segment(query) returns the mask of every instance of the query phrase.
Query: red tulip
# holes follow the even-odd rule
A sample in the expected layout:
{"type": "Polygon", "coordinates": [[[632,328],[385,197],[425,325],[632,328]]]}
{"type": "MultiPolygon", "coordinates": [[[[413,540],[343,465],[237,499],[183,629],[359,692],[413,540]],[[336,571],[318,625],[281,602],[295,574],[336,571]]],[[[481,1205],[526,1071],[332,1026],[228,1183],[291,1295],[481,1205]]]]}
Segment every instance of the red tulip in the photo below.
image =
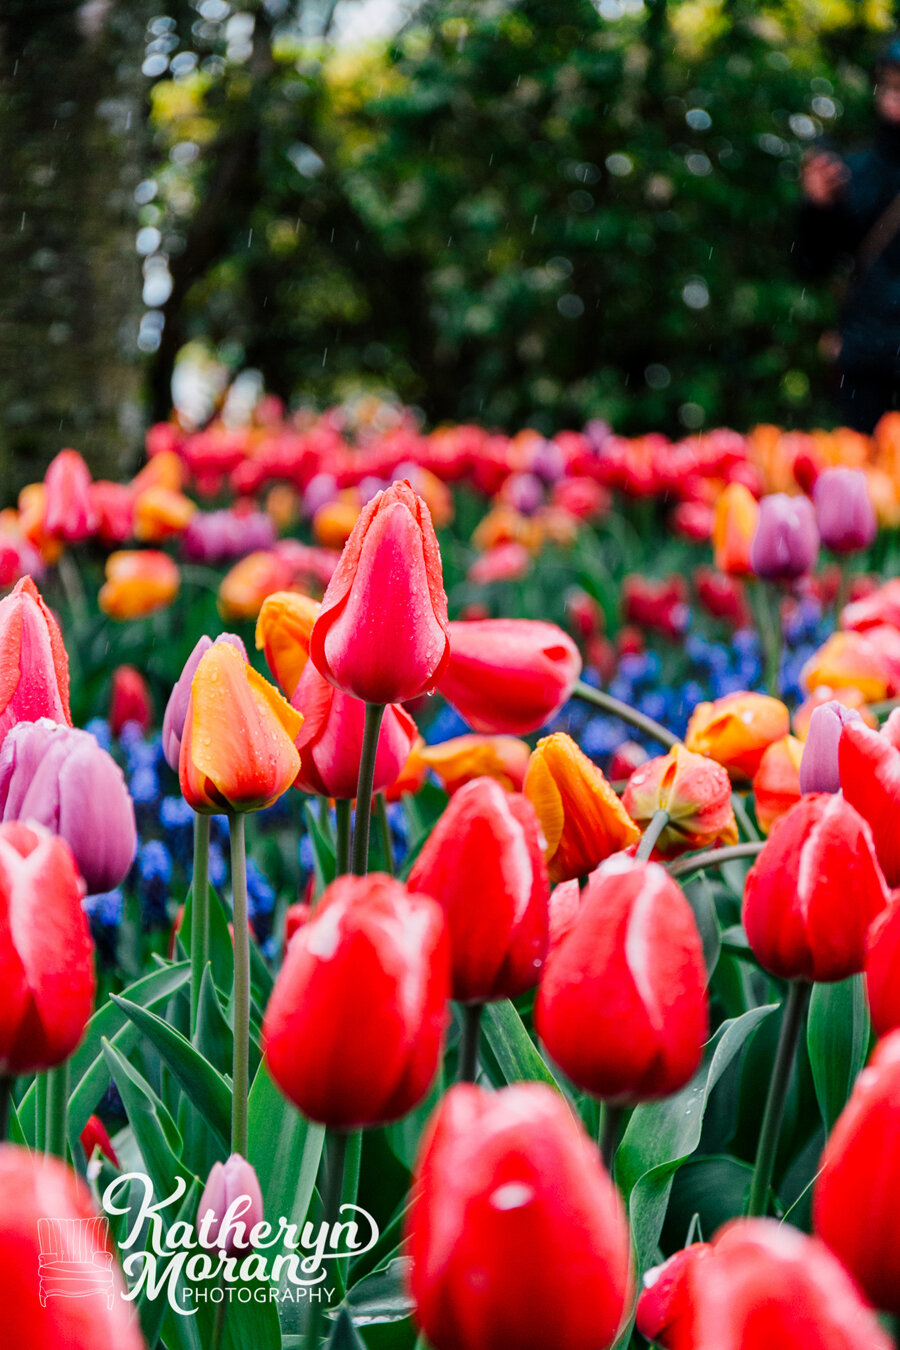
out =
{"type": "MultiPolygon", "coordinates": [[[[304,721],[295,742],[300,758],[300,768],[294,785],[302,791],[332,798],[352,799],[356,796],[365,719],[365,703],[338,690],[309,661],[304,668],[291,701],[293,707],[303,714],[304,721]]],[[[392,704],[386,708],[379,737],[375,766],[374,789],[376,793],[393,785],[404,768],[417,735],[416,724],[400,705],[392,704]]]]}
{"type": "Polygon", "coordinates": [[[658,581],[648,579],[638,575],[625,576],[622,587],[622,598],[625,621],[652,630],[658,631],[671,638],[676,638],[684,632],[689,618],[689,610],[686,601],[686,587],[683,577],[674,576],[658,581]]]}
{"type": "Polygon", "coordinates": [[[95,1148],[115,1166],[119,1167],[120,1163],[108,1133],[102,1121],[92,1113],[80,1135],[80,1141],[86,1157],[90,1162],[95,1148]]]}
{"type": "Polygon", "coordinates": [[[44,482],[46,497],[44,527],[48,535],[69,542],[79,542],[91,536],[97,528],[98,518],[91,494],[91,476],[87,465],[81,455],[73,449],[64,449],[57,454],[46,471],[44,482]]]}
{"type": "Polygon", "coordinates": [[[0,601],[0,743],[11,727],[20,721],[35,721],[44,716],[70,726],[68,659],[58,624],[29,575],[17,583],[12,593],[0,601]]]}
{"type": "Polygon", "coordinates": [[[691,1246],[645,1276],[648,1287],[638,1302],[637,1322],[639,1330],[666,1350],[890,1350],[891,1344],[847,1272],[822,1242],[769,1218],[735,1221],[719,1231],[712,1243],[691,1246]]]}
{"type": "Polygon", "coordinates": [[[457,790],[432,832],[410,871],[409,886],[434,897],[444,910],[450,933],[453,998],[463,1001],[483,1002],[516,996],[535,986],[546,951],[548,918],[548,880],[535,813],[530,803],[520,794],[507,793],[494,779],[476,778],[457,790]]]}
{"type": "Polygon", "coordinates": [[[896,891],[891,903],[885,907],[872,924],[868,932],[865,962],[865,978],[872,1025],[876,1035],[883,1036],[900,1026],[900,897],[896,891]]]}
{"type": "Polygon", "coordinates": [[[888,901],[887,889],[876,856],[871,832],[865,821],[841,795],[811,794],[802,798],[787,814],[775,822],[770,835],[748,875],[743,900],[743,921],[749,943],[758,961],[768,971],[783,978],[827,982],[838,981],[863,970],[867,929],[888,901]]]}
{"type": "Polygon", "coordinates": [[[97,519],[96,535],[107,545],[121,545],[133,536],[134,494],[129,485],[98,479],[90,484],[90,502],[97,519]]]}
{"type": "Polygon", "coordinates": [[[666,1097],[687,1083],[698,1066],[708,1029],[706,974],[701,941],[692,910],[679,887],[659,864],[640,862],[623,855],[601,865],[588,879],[574,922],[548,956],[535,1009],[536,1030],[551,1056],[575,1084],[599,1097],[621,1103],[666,1097]]]}
{"type": "Polygon", "coordinates": [[[613,1343],[631,1299],[630,1240],[622,1204],[593,1147],[562,1098],[545,1086],[528,1082],[490,1093],[464,1084],[450,1089],[430,1122],[415,1168],[413,1199],[407,1226],[412,1267],[410,1281],[417,1321],[436,1350],[603,1350],[613,1343]]]}
{"type": "Polygon", "coordinates": [[[144,1344],[132,1306],[123,1300],[124,1286],[88,1188],[69,1168],[55,1158],[36,1156],[12,1144],[0,1144],[0,1296],[3,1302],[4,1340],[18,1350],[143,1350],[144,1344]],[[74,1270],[62,1259],[68,1232],[79,1230],[80,1245],[78,1266],[74,1270]],[[62,1258],[55,1262],[49,1254],[55,1241],[62,1258]],[[83,1296],[72,1296],[76,1283],[83,1296]],[[46,1291],[45,1306],[41,1300],[42,1289],[46,1291]]]}
{"type": "Polygon", "coordinates": [[[449,655],[446,596],[443,587],[440,553],[428,508],[406,482],[399,482],[374,497],[365,505],[348,539],[337,568],[327,588],[310,640],[310,658],[318,670],[343,692],[372,703],[402,702],[432,690],[444,671],[449,655]]]}
{"type": "Polygon", "coordinates": [[[85,889],[67,843],[40,828],[9,822],[0,826],[0,1067],[0,1073],[10,1076],[38,1071],[64,1062],[77,1046],[93,1008],[95,985],[91,941],[86,917],[80,905],[85,889]]]}
{"type": "Polygon", "coordinates": [[[311,1119],[345,1131],[401,1118],[426,1095],[440,1062],[449,992],[447,931],[439,907],[428,897],[411,893],[400,883],[377,873],[364,878],[342,877],[327,888],[309,921],[293,936],[267,1007],[263,1027],[265,1053],[271,1075],[288,1098],[311,1119]]]}
{"type": "Polygon", "coordinates": [[[146,733],[153,724],[153,709],[151,696],[145,678],[134,666],[120,665],[113,671],[109,718],[110,729],[114,737],[118,737],[127,722],[135,722],[146,733]]]}
{"type": "Polygon", "coordinates": [[[554,624],[524,619],[486,619],[450,623],[450,659],[438,688],[475,731],[524,735],[545,725],[566,703],[581,673],[581,658],[572,639],[554,624]]]}
{"type": "Polygon", "coordinates": [[[897,1241],[897,1208],[900,1197],[900,1032],[894,1031],[877,1046],[868,1067],[858,1077],[849,1100],[826,1143],[814,1192],[813,1217],[816,1231],[850,1271],[874,1306],[900,1315],[900,1245],[897,1241]]]}
{"type": "Polygon", "coordinates": [[[900,885],[900,829],[896,826],[900,809],[900,709],[895,709],[879,733],[857,722],[844,724],[840,738],[838,756],[841,784],[845,797],[868,822],[874,839],[879,861],[890,886],[900,885]]]}

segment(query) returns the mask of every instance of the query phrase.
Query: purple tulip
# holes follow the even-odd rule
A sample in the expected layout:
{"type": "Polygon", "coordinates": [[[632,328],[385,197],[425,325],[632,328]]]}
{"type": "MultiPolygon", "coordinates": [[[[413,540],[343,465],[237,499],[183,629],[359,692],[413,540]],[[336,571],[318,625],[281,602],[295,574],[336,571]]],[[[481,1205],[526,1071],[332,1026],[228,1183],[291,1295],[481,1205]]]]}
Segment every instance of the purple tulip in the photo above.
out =
{"type": "Polygon", "coordinates": [[[38,822],[68,842],[90,895],[111,891],[125,879],[134,859],[137,841],[134,808],[121,769],[90,733],[42,718],[35,722],[20,722],[7,732],[0,754],[0,813],[3,821],[38,822]]]}
{"type": "Polygon", "coordinates": [[[566,468],[566,461],[564,453],[556,442],[551,440],[541,440],[536,446],[531,457],[530,471],[545,483],[551,485],[557,481],[564,475],[566,468]]]}
{"type": "Polygon", "coordinates": [[[848,708],[835,700],[831,700],[815,708],[811,716],[799,772],[800,789],[803,794],[816,792],[837,793],[841,788],[839,765],[839,744],[843,726],[851,722],[861,722],[862,718],[857,710],[848,708]]]}
{"type": "Polygon", "coordinates": [[[189,560],[213,564],[233,560],[252,552],[271,548],[277,537],[273,521],[262,511],[239,513],[231,509],[211,512],[195,512],[182,539],[182,551],[189,560]]]}
{"type": "Polygon", "coordinates": [[[307,485],[303,495],[303,512],[307,518],[312,518],[320,507],[334,500],[338,492],[338,486],[336,478],[331,474],[322,472],[313,476],[307,485]]]}
{"type": "Polygon", "coordinates": [[[544,501],[544,490],[541,480],[533,473],[516,473],[511,475],[504,484],[503,495],[517,511],[525,515],[532,515],[544,501]]]}
{"type": "Polygon", "coordinates": [[[821,541],[834,552],[847,553],[867,548],[875,538],[878,527],[875,512],[870,498],[867,479],[864,470],[840,467],[831,467],[823,470],[817,478],[813,492],[821,541]]]}
{"type": "Polygon", "coordinates": [[[797,578],[812,570],[818,558],[819,540],[813,503],[806,497],[776,493],[762,498],[760,502],[758,523],[750,548],[751,567],[756,575],[771,580],[787,580],[797,578]]]}
{"type": "MultiPolygon", "coordinates": [[[[203,635],[194,647],[170,696],[164,714],[162,733],[162,744],[165,760],[177,774],[183,733],[188,710],[193,677],[204,654],[214,643],[207,635],[203,635]]],[[[244,660],[248,659],[243,641],[237,635],[227,633],[217,636],[216,642],[228,642],[237,648],[244,660]]]]}
{"type": "Polygon", "coordinates": [[[200,1201],[197,1214],[198,1234],[203,1245],[215,1245],[231,1256],[252,1250],[251,1234],[254,1227],[265,1221],[260,1185],[254,1167],[239,1154],[233,1152],[225,1163],[217,1162],[213,1165],[200,1201]]]}

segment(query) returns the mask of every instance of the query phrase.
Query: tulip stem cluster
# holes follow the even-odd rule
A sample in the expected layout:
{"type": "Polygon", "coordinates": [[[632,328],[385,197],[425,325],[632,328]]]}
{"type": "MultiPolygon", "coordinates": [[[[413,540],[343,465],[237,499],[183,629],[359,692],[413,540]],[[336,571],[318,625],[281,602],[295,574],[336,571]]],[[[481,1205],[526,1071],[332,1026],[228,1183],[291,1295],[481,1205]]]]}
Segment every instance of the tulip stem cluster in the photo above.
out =
{"type": "Polygon", "coordinates": [[[458,1078],[460,1082],[474,1083],[477,1075],[483,1003],[470,1003],[462,1006],[462,1029],[460,1045],[458,1078]]]}
{"type": "MultiPolygon", "coordinates": [[[[322,1222],[330,1228],[339,1220],[341,1207],[349,1136],[347,1132],[338,1130],[328,1130],[326,1138],[325,1174],[321,1192],[322,1202],[322,1222]]],[[[306,1350],[319,1350],[321,1334],[323,1307],[320,1301],[312,1299],[306,1337],[306,1350]]],[[[336,1272],[341,1263],[335,1262],[336,1272]]]]}
{"type": "Polygon", "coordinates": [[[669,812],[664,809],[656,809],[638,845],[635,857],[640,861],[645,861],[649,860],[658,841],[669,823],[670,817],[669,812]]]}
{"type": "Polygon", "coordinates": [[[245,840],[245,819],[243,813],[233,812],[229,818],[233,901],[234,956],[234,1035],[233,1060],[232,1152],[246,1156],[248,1129],[250,980],[250,960],[245,840]]]}
{"type": "Polygon", "coordinates": [[[750,841],[736,845],[713,849],[679,859],[668,865],[668,871],[673,878],[680,878],[709,867],[719,866],[729,861],[755,857],[760,853],[764,845],[763,841],[750,841]]]}
{"type": "Polygon", "coordinates": [[[573,695],[617,717],[624,722],[633,726],[669,749],[679,743],[679,738],[659,723],[620,700],[605,692],[597,689],[579,680],[574,686],[573,695]]]}
{"type": "Polygon", "coordinates": [[[191,899],[191,1030],[196,1034],[201,986],[204,972],[208,959],[209,937],[209,889],[208,866],[211,820],[207,814],[196,813],[194,819],[194,854],[191,899]]]}
{"type": "Polygon", "coordinates": [[[368,869],[369,842],[372,794],[379,737],[385,706],[381,704],[366,703],[365,725],[359,771],[356,812],[353,841],[352,870],[356,876],[365,875],[368,869]]]}
{"type": "Polygon", "coordinates": [[[66,1154],[66,1118],[68,1099],[68,1087],[69,1081],[68,1060],[49,1070],[47,1074],[46,1143],[45,1152],[65,1160],[66,1154]]]}
{"type": "Polygon", "coordinates": [[[783,1010],[780,1032],[759,1139],[747,1213],[750,1218],[764,1215],[768,1207],[768,1202],[785,1105],[811,985],[805,980],[795,980],[790,983],[783,1010]]]}
{"type": "Polygon", "coordinates": [[[350,870],[351,826],[351,802],[347,799],[337,799],[335,807],[336,813],[336,876],[346,875],[350,870]]]}

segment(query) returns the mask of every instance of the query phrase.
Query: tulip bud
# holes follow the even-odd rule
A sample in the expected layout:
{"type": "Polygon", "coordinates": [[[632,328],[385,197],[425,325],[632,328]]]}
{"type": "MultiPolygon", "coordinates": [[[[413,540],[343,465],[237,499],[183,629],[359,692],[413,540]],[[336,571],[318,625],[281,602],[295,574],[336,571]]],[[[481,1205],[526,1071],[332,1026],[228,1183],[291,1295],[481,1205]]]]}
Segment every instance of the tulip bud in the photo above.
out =
{"type": "Polygon", "coordinates": [[[688,1082],[699,1063],[708,1029],[706,974],[702,945],[692,910],[680,889],[660,865],[621,857],[609,860],[588,878],[574,922],[548,957],[535,1010],[536,1029],[551,1056],[578,1087],[602,1098],[628,1103],[667,1096],[688,1082]]]}
{"type": "Polygon", "coordinates": [[[229,1256],[241,1256],[254,1248],[250,1237],[252,1230],[264,1220],[263,1201],[258,1177],[252,1165],[238,1153],[232,1153],[224,1164],[220,1162],[214,1163],[199,1203],[197,1214],[198,1235],[204,1243],[214,1244],[229,1256]]]}
{"type": "MultiPolygon", "coordinates": [[[[162,741],[163,752],[169,767],[177,773],[184,729],[190,703],[191,683],[201,659],[214,643],[205,635],[198,640],[182,670],[181,674],[170,695],[163,718],[162,741]]],[[[237,635],[225,633],[219,635],[214,641],[230,643],[246,661],[247,656],[243,641],[237,635]]]]}
{"type": "Polygon", "coordinates": [[[871,830],[880,864],[889,886],[900,886],[900,830],[897,825],[900,808],[900,709],[895,709],[878,733],[860,723],[847,721],[842,728],[838,751],[840,780],[845,798],[867,822],[871,830]]]}
{"type": "Polygon", "coordinates": [[[481,778],[467,783],[454,794],[414,863],[409,876],[410,888],[433,896],[444,910],[450,937],[453,997],[461,1001],[483,1002],[516,996],[535,986],[546,950],[548,886],[537,821],[530,803],[521,795],[508,793],[493,779],[481,778]]]}
{"type": "Polygon", "coordinates": [[[900,1180],[900,1032],[894,1031],[878,1044],[867,1067],[857,1079],[848,1102],[835,1125],[822,1156],[813,1196],[813,1219],[815,1230],[849,1271],[875,1307],[900,1315],[900,1247],[896,1239],[896,1219],[900,1180]]]}
{"type": "Polygon", "coordinates": [[[68,659],[58,624],[29,575],[19,581],[12,592],[0,602],[0,744],[12,726],[21,721],[32,722],[43,716],[70,726],[68,659]]]}
{"type": "MultiPolygon", "coordinates": [[[[54,1157],[44,1157],[9,1143],[0,1145],[0,1296],[3,1302],[4,1335],[10,1346],[33,1350],[145,1350],[139,1322],[125,1296],[124,1284],[88,1186],[68,1167],[54,1157]],[[54,1261],[42,1244],[41,1231],[45,1225],[59,1237],[67,1232],[78,1233],[79,1257],[75,1274],[63,1259],[54,1261]],[[93,1273],[104,1296],[73,1297],[78,1275],[90,1282],[93,1273]]],[[[77,1283],[78,1292],[85,1292],[85,1283],[77,1283]]]]}
{"type": "Polygon", "coordinates": [[[526,741],[510,736],[493,736],[475,733],[458,737],[436,745],[422,747],[420,754],[424,764],[436,774],[446,792],[451,795],[467,782],[479,777],[494,778],[509,792],[521,792],[531,751],[526,741]]]}
{"type": "Polygon", "coordinates": [[[764,752],[769,745],[790,733],[790,716],[787,707],[777,699],[765,695],[746,692],[736,692],[715,700],[698,704],[692,713],[685,737],[685,745],[688,750],[710,757],[726,769],[734,782],[750,781],[757,771],[764,752]]]}
{"type": "Polygon", "coordinates": [[[535,808],[546,842],[545,854],[550,881],[555,882],[586,875],[608,856],[637,842],[640,832],[600,770],[566,733],[556,733],[540,740],[530,759],[523,791],[535,808]]]}
{"type": "Polygon", "coordinates": [[[0,817],[4,821],[36,822],[66,840],[90,894],[102,894],[119,885],[126,878],[135,856],[137,839],[134,807],[120,768],[89,732],[58,725],[45,717],[34,723],[20,723],[9,732],[0,751],[0,817]]]}
{"type": "Polygon", "coordinates": [[[0,825],[0,969],[3,979],[3,997],[0,1009],[0,1074],[13,1077],[46,1069],[64,1062],[76,1047],[92,1012],[95,987],[92,946],[86,917],[81,906],[84,889],[68,845],[41,828],[11,823],[0,825]]]}
{"type": "Polygon", "coordinates": [[[781,978],[833,982],[863,971],[867,929],[889,899],[869,827],[842,795],[814,794],[803,797],[775,826],[747,877],[743,903],[743,922],[751,948],[762,967],[781,978]]]}
{"type": "Polygon", "coordinates": [[[562,1098],[544,1085],[526,1082],[490,1093],[469,1085],[451,1087],[431,1119],[415,1165],[412,1203],[407,1223],[414,1316],[434,1350],[536,1350],[603,1350],[614,1342],[632,1298],[630,1238],[622,1204],[591,1143],[562,1098]]]}
{"type": "Polygon", "coordinates": [[[109,716],[110,729],[114,737],[118,737],[126,723],[135,722],[145,734],[153,723],[153,710],[151,696],[145,679],[137,669],[130,665],[119,665],[113,672],[109,716]]]}
{"type": "Polygon", "coordinates": [[[750,561],[750,547],[758,525],[759,507],[755,498],[745,485],[735,482],[728,485],[717,499],[712,537],[715,566],[723,573],[734,576],[748,575],[753,570],[750,561]]]}
{"type": "Polygon", "coordinates": [[[97,525],[97,517],[91,497],[91,476],[87,464],[79,453],[72,449],[64,449],[57,454],[46,471],[44,482],[46,493],[44,528],[49,536],[71,543],[83,541],[93,534],[97,525]]]}
{"type": "MultiPolygon", "coordinates": [[[[292,706],[303,715],[303,724],[295,743],[299,753],[300,765],[295,784],[301,791],[331,798],[351,800],[356,797],[365,726],[365,703],[344,693],[328,682],[310,662],[304,668],[291,701],[292,706]]],[[[404,768],[417,735],[415,722],[399,704],[386,706],[378,741],[372,790],[377,793],[393,785],[404,768]]]]}
{"type": "Polygon", "coordinates": [[[554,624],[524,619],[485,619],[450,623],[450,659],[438,688],[475,731],[525,735],[546,724],[567,703],[581,672],[581,657],[572,639],[554,624]]]}
{"type": "Polygon", "coordinates": [[[255,551],[240,559],[223,578],[219,585],[218,602],[219,612],[226,621],[256,618],[266,598],[274,593],[285,591],[294,581],[295,569],[289,558],[273,549],[255,551]]]}
{"type": "Polygon", "coordinates": [[[900,898],[895,891],[892,900],[873,922],[868,931],[865,964],[865,976],[871,1022],[876,1035],[883,1036],[900,1027],[900,898]]]}
{"type": "Polygon", "coordinates": [[[260,609],[255,632],[256,650],[264,650],[269,670],[288,698],[292,698],[309,657],[309,645],[312,629],[319,611],[319,604],[308,596],[292,591],[278,591],[266,597],[260,609]]]}
{"type": "Polygon", "coordinates": [[[144,616],[170,605],[177,595],[180,587],[180,575],[176,562],[165,553],[153,550],[126,550],[110,553],[105,566],[106,580],[98,595],[98,604],[103,613],[117,620],[126,620],[144,616]]]}
{"type": "Polygon", "coordinates": [[[771,1219],[738,1219],[721,1229],[711,1244],[696,1244],[645,1275],[648,1287],[638,1303],[637,1327],[666,1350],[864,1350],[890,1350],[890,1342],[840,1262],[821,1241],[771,1219]]]}
{"type": "Polygon", "coordinates": [[[869,493],[866,475],[863,470],[843,467],[827,467],[819,474],[813,490],[819,533],[823,544],[834,552],[848,553],[867,548],[874,540],[879,527],[869,493]]]}
{"type": "Polygon", "coordinates": [[[97,480],[92,483],[90,489],[90,497],[92,508],[97,518],[96,534],[106,545],[120,545],[132,537],[133,529],[133,495],[131,489],[125,484],[103,480],[97,480]]]}
{"type": "Polygon", "coordinates": [[[273,804],[295,780],[301,764],[295,743],[304,721],[283,696],[248,664],[230,642],[215,643],[201,657],[191,683],[191,693],[180,752],[179,777],[183,795],[194,810],[205,814],[257,811],[273,804]]]}
{"type": "Polygon", "coordinates": [[[793,736],[788,735],[766,747],[753,781],[754,806],[757,822],[765,835],[769,834],[775,822],[787,813],[801,797],[801,762],[804,751],[803,743],[793,736]]]}
{"type": "Polygon", "coordinates": [[[440,552],[428,509],[407,483],[401,481],[374,497],[362,510],[327,589],[311,637],[310,656],[317,669],[340,690],[367,702],[384,704],[408,700],[433,689],[446,668],[450,648],[440,552]]]}
{"type": "Polygon", "coordinates": [[[713,760],[686,750],[683,745],[676,745],[666,756],[658,757],[640,767],[630,776],[621,804],[643,832],[657,811],[666,810],[670,820],[655,845],[659,857],[669,858],[690,850],[737,843],[738,831],[731,803],[731,784],[727,772],[713,760]]]}
{"type": "Polygon", "coordinates": [[[292,938],[267,1006],[263,1027],[265,1054],[270,1073],[282,1091],[307,1117],[343,1131],[383,1123],[402,1117],[425,1096],[438,1069],[443,1043],[449,985],[449,963],[446,927],[439,906],[427,896],[411,893],[400,883],[377,873],[363,878],[341,877],[325,890],[310,920],[292,938]]]}
{"type": "Polygon", "coordinates": [[[807,736],[803,749],[799,777],[801,793],[835,793],[840,791],[839,748],[843,726],[850,722],[863,722],[860,713],[853,709],[845,707],[834,699],[815,708],[811,714],[807,736]]]}
{"type": "Polygon", "coordinates": [[[759,516],[750,551],[751,568],[757,576],[772,580],[792,580],[812,570],[818,558],[819,540],[813,503],[805,496],[790,497],[782,492],[763,497],[759,505],[759,516]]]}
{"type": "Polygon", "coordinates": [[[135,538],[144,542],[159,542],[184,533],[197,510],[196,503],[182,493],[162,486],[151,486],[135,496],[133,508],[133,525],[135,538]]]}
{"type": "Polygon", "coordinates": [[[80,1135],[80,1142],[86,1159],[90,1162],[96,1149],[116,1167],[120,1166],[119,1160],[106,1129],[99,1117],[92,1113],[80,1135]]]}

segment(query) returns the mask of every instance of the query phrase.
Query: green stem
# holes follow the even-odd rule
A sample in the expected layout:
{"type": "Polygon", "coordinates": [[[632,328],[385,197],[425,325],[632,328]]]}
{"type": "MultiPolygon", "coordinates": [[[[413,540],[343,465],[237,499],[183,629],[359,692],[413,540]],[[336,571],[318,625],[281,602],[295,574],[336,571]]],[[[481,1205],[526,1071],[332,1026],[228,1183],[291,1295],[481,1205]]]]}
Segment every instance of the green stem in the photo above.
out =
{"type": "Polygon", "coordinates": [[[41,1072],[36,1075],[35,1092],[35,1149],[41,1152],[45,1151],[46,1141],[47,1102],[48,1090],[48,1072],[41,1072]]]}
{"type": "Polygon", "coordinates": [[[351,801],[346,799],[336,799],[336,810],[337,833],[336,842],[336,876],[346,875],[350,870],[351,820],[351,801]]]}
{"type": "Polygon", "coordinates": [[[365,875],[368,869],[369,840],[372,792],[379,735],[385,705],[368,703],[366,707],[364,732],[357,791],[355,824],[353,838],[352,871],[357,876],[365,875]]]}
{"type": "MultiPolygon", "coordinates": [[[[326,1135],[325,1177],[322,1189],[322,1221],[331,1227],[339,1218],[342,1196],[345,1164],[349,1137],[345,1132],[329,1130],[326,1135]]],[[[310,1315],[306,1337],[306,1350],[319,1350],[321,1340],[324,1309],[321,1302],[310,1300],[310,1315]]]]}
{"type": "Polygon", "coordinates": [[[11,1102],[14,1082],[14,1078],[4,1075],[0,1075],[0,1143],[6,1142],[7,1137],[11,1102]]]}
{"type": "Polygon", "coordinates": [[[379,822],[383,852],[385,861],[385,870],[389,875],[394,876],[393,848],[390,823],[388,818],[385,798],[383,792],[375,795],[375,812],[379,822]]]}
{"type": "Polygon", "coordinates": [[[622,1120],[624,1113],[623,1107],[604,1102],[601,1106],[601,1114],[599,1138],[599,1143],[602,1161],[608,1172],[612,1177],[615,1154],[619,1139],[622,1120]]]}
{"type": "Polygon", "coordinates": [[[670,749],[680,743],[679,738],[657,722],[618,699],[579,680],[573,689],[573,695],[619,718],[670,749]]]}
{"type": "Polygon", "coordinates": [[[685,876],[708,867],[720,866],[728,861],[753,857],[757,856],[764,846],[764,841],[751,841],[741,844],[709,850],[679,859],[667,866],[672,878],[685,876]]]}
{"type": "Polygon", "coordinates": [[[46,1153],[65,1160],[66,1156],[66,1119],[68,1100],[68,1061],[47,1071],[46,1153]]]}
{"type": "Polygon", "coordinates": [[[482,1011],[484,1005],[478,1002],[462,1005],[462,1030],[459,1055],[458,1082],[474,1083],[477,1078],[482,1011]]]}
{"type": "Polygon", "coordinates": [[[774,697],[779,697],[779,674],[782,643],[780,592],[775,585],[759,580],[755,587],[751,587],[751,596],[755,596],[754,611],[764,659],[764,672],[766,689],[774,697]]]}
{"type": "Polygon", "coordinates": [[[233,1061],[232,1152],[247,1156],[249,1075],[250,958],[245,843],[245,819],[242,813],[230,813],[229,823],[233,901],[234,952],[234,1036],[233,1061]]]}
{"type": "Polygon", "coordinates": [[[790,1083],[806,1006],[811,987],[807,981],[795,981],[790,984],[784,1006],[779,1037],[759,1139],[747,1214],[751,1217],[763,1216],[767,1209],[777,1150],[788,1090],[790,1083]]]}
{"type": "Polygon", "coordinates": [[[635,856],[637,860],[649,860],[655,846],[670,820],[669,813],[663,809],[657,809],[646,828],[638,845],[635,856]]]}
{"type": "Polygon", "coordinates": [[[225,1290],[223,1289],[223,1294],[222,1301],[217,1305],[212,1339],[210,1343],[210,1350],[219,1350],[224,1332],[227,1301],[225,1295],[225,1290]]]}
{"type": "Polygon", "coordinates": [[[211,819],[208,815],[196,813],[194,819],[194,852],[191,897],[191,1024],[192,1036],[196,1036],[200,996],[203,974],[208,960],[209,944],[209,851],[211,819]]]}
{"type": "Polygon", "coordinates": [[[748,840],[758,840],[761,832],[754,826],[747,809],[744,799],[740,793],[732,791],[731,798],[732,809],[737,823],[741,830],[748,840]]]}

